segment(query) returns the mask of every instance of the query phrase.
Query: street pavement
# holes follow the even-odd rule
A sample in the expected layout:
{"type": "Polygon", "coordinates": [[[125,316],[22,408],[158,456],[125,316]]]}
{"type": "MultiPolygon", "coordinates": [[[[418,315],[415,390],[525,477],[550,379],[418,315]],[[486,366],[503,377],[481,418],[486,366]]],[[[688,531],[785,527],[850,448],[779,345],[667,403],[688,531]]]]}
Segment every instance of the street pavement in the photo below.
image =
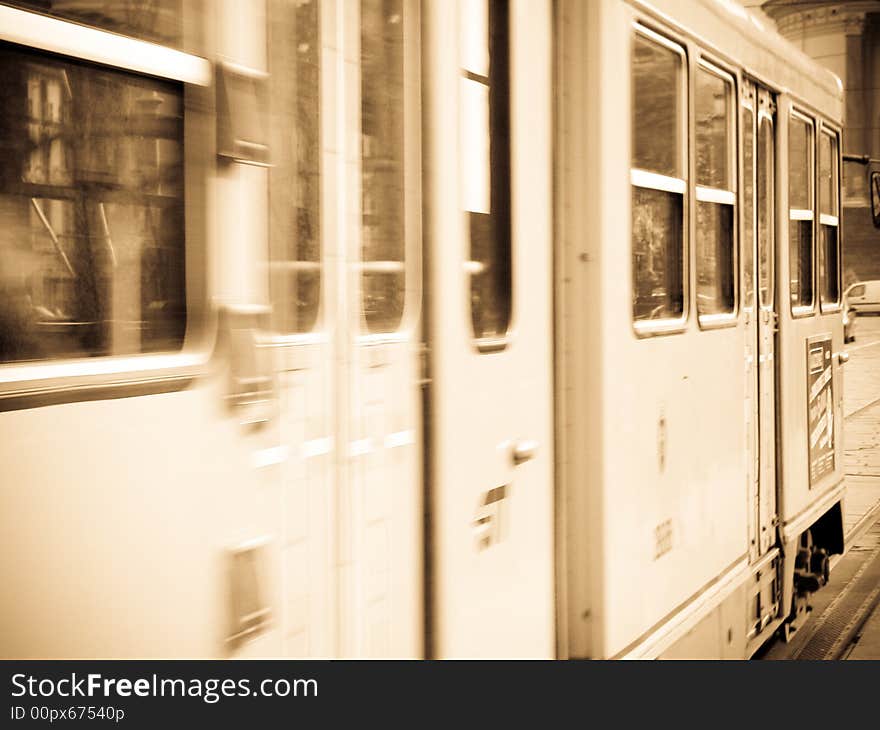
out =
{"type": "Polygon", "coordinates": [[[852,544],[876,519],[880,505],[880,316],[859,316],[856,325],[856,341],[845,346],[851,360],[843,366],[844,414],[844,459],[847,489],[844,505],[844,522],[848,545],[852,544]]]}

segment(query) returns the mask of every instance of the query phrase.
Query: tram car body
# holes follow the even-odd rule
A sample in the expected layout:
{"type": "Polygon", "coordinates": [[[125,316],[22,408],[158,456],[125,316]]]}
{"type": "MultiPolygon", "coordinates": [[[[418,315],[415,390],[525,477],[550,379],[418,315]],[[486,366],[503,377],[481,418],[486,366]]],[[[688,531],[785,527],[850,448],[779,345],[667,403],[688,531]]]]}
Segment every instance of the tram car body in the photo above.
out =
{"type": "Polygon", "coordinates": [[[828,555],[842,551],[843,472],[839,209],[842,96],[839,82],[731,2],[302,0],[153,3],[138,15],[74,2],[0,4],[0,62],[6,82],[0,100],[0,547],[0,655],[7,657],[611,657],[749,656],[775,631],[800,625],[809,596],[827,579],[828,555]]]}

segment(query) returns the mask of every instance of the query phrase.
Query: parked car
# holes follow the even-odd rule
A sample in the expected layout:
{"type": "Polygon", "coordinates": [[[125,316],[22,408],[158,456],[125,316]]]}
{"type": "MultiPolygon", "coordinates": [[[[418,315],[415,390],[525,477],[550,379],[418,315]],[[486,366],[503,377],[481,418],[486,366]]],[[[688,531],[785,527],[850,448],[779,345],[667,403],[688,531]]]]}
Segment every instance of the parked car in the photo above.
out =
{"type": "Polygon", "coordinates": [[[846,289],[843,299],[845,306],[853,309],[860,313],[880,313],[880,280],[867,280],[869,281],[858,282],[853,284],[846,289]]]}

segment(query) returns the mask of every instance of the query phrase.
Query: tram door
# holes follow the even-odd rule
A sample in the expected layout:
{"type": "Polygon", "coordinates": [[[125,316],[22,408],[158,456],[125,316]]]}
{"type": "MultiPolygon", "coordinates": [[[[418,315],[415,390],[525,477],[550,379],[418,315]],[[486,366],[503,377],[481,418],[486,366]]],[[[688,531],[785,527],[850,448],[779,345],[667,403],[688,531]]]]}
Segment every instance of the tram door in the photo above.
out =
{"type": "Polygon", "coordinates": [[[756,515],[756,542],[759,555],[763,555],[774,542],[774,527],[776,515],[776,411],[777,379],[776,346],[778,326],[778,297],[775,290],[776,232],[775,214],[776,204],[775,102],[768,91],[756,85],[755,94],[757,109],[755,136],[755,219],[757,320],[756,324],[757,344],[758,468],[756,515]]]}
{"type": "Polygon", "coordinates": [[[418,314],[418,257],[420,192],[418,4],[415,0],[306,1],[269,0],[269,55],[274,162],[270,172],[269,280],[273,307],[273,342],[279,390],[281,446],[265,460],[278,462],[283,487],[281,605],[282,652],[288,656],[409,657],[421,655],[421,473],[417,344],[413,334],[418,314]]]}
{"type": "Polygon", "coordinates": [[[425,78],[429,80],[427,183],[430,306],[428,330],[431,369],[430,456],[431,553],[428,592],[432,655],[441,657],[554,655],[552,438],[551,183],[550,95],[551,91],[550,7],[527,0],[508,2],[465,0],[426,6],[428,43],[425,78]]]}

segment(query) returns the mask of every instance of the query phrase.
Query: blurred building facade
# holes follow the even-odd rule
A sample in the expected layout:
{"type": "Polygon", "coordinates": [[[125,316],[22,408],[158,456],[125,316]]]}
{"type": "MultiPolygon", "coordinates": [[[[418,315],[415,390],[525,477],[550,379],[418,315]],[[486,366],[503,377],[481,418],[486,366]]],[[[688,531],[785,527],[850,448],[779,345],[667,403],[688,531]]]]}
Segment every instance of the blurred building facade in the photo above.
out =
{"type": "MultiPolygon", "coordinates": [[[[846,1],[810,0],[747,0],[746,5],[775,24],[778,32],[809,56],[835,73],[842,80],[845,96],[843,154],[863,155],[880,160],[880,0],[850,0],[846,1]]],[[[868,181],[869,167],[848,161],[844,165],[842,202],[843,252],[843,287],[859,280],[880,279],[880,230],[873,226],[868,181]]],[[[875,162],[869,169],[880,169],[875,162]]]]}

